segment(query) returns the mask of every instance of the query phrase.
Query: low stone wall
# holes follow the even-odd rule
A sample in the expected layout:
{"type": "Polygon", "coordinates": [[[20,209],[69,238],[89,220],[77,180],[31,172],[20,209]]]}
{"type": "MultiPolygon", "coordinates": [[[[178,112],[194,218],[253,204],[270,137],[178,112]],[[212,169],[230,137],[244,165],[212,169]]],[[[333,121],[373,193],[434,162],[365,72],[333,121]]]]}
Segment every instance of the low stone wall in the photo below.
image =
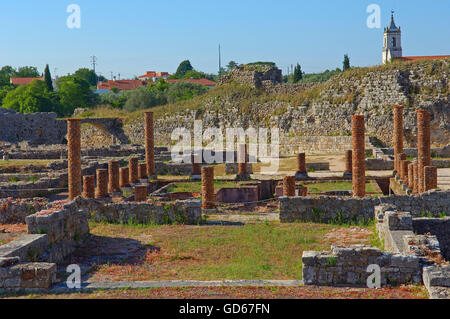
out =
{"type": "Polygon", "coordinates": [[[450,216],[445,218],[417,218],[412,220],[412,226],[415,233],[420,235],[431,234],[435,236],[439,242],[442,255],[447,261],[450,261],[450,216]]]}
{"type": "Polygon", "coordinates": [[[154,224],[162,224],[179,223],[195,225],[201,223],[201,200],[188,200],[162,203],[138,203],[134,202],[120,203],[104,203],[100,201],[92,200],[87,200],[80,197],[76,201],[79,208],[87,211],[91,218],[97,222],[121,223],[154,224]]]}
{"type": "Polygon", "coordinates": [[[25,223],[25,218],[30,215],[34,214],[36,212],[41,210],[46,207],[48,203],[46,198],[20,199],[7,198],[3,199],[0,199],[0,224],[10,224],[25,223]]]}
{"type": "Polygon", "coordinates": [[[425,267],[423,270],[423,280],[424,284],[428,290],[431,299],[450,299],[450,264],[445,266],[435,266],[425,267]]]}
{"type": "Polygon", "coordinates": [[[367,280],[371,273],[367,271],[368,266],[374,264],[380,266],[381,270],[381,286],[389,285],[394,286],[405,284],[416,284],[421,282],[421,269],[418,258],[414,256],[406,256],[382,252],[378,249],[369,246],[355,245],[347,248],[331,246],[331,251],[326,252],[310,251],[303,252],[302,260],[303,268],[303,281],[305,285],[319,285],[334,286],[339,285],[352,286],[356,285],[361,286],[366,286],[367,280]]]}
{"type": "MultiPolygon", "coordinates": [[[[228,175],[233,175],[238,173],[238,163],[225,163],[225,174],[228,175]]],[[[253,174],[253,167],[252,163],[247,163],[247,170],[248,174],[253,174]]]]}
{"type": "MultiPolygon", "coordinates": [[[[441,148],[433,148],[431,149],[431,153],[433,156],[446,158],[450,158],[450,144],[446,146],[441,148]]],[[[417,149],[415,148],[404,148],[403,153],[407,155],[405,156],[412,157],[417,157],[417,149]]],[[[394,154],[394,149],[392,148],[382,148],[381,150],[384,154],[393,156],[394,154]]]]}
{"type": "MultiPolygon", "coordinates": [[[[315,154],[335,154],[340,153],[344,154],[346,150],[352,149],[352,136],[297,136],[295,137],[281,137],[280,144],[280,154],[283,156],[294,156],[299,153],[305,153],[310,155],[315,154]]],[[[372,147],[368,136],[366,139],[366,149],[371,149],[372,147]]]]}
{"type": "Polygon", "coordinates": [[[0,257],[0,292],[15,292],[24,290],[27,291],[40,291],[48,289],[56,282],[57,265],[53,263],[39,263],[35,262],[29,263],[20,263],[20,259],[17,257],[0,257]]]}
{"type": "MultiPolygon", "coordinates": [[[[365,160],[367,170],[393,170],[394,168],[394,162],[393,160],[389,160],[378,158],[371,158],[365,160]]],[[[449,168],[450,166],[450,160],[432,160],[431,162],[431,166],[435,166],[438,168],[449,168]]]]}
{"type": "Polygon", "coordinates": [[[374,207],[382,203],[395,205],[399,211],[405,211],[410,212],[413,217],[420,217],[424,214],[429,214],[435,216],[439,216],[443,214],[450,215],[450,191],[440,191],[434,190],[426,193],[414,196],[395,196],[376,198],[364,198],[332,197],[328,196],[310,197],[279,197],[280,218],[281,222],[310,221],[319,222],[334,222],[367,221],[373,218],[374,207]]]}

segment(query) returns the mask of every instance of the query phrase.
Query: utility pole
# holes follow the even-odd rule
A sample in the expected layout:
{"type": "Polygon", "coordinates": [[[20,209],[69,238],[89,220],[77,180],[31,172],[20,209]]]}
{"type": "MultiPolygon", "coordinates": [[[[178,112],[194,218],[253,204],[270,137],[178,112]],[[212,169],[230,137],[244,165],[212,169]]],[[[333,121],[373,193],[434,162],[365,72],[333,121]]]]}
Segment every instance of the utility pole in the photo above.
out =
{"type": "Polygon", "coordinates": [[[219,43],[219,71],[218,73],[220,76],[222,68],[221,65],[221,46],[219,43]]]}
{"type": "Polygon", "coordinates": [[[97,57],[95,55],[90,57],[92,66],[93,68],[94,74],[96,70],[97,57]]]}

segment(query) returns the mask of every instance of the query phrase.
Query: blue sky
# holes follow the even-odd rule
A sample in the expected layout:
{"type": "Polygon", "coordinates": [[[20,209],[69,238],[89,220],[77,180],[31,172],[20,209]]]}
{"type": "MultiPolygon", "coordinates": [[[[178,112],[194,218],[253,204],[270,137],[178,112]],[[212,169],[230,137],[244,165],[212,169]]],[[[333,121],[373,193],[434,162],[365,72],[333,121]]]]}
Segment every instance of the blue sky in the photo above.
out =
{"type": "Polygon", "coordinates": [[[0,65],[35,65],[41,72],[47,62],[58,75],[63,75],[82,67],[90,67],[89,57],[95,54],[98,58],[98,72],[109,78],[112,71],[126,78],[144,74],[146,70],[174,72],[182,60],[189,59],[196,69],[207,72],[218,72],[218,43],[222,46],[223,65],[232,60],[242,63],[257,61],[273,61],[286,72],[286,67],[293,63],[300,62],[304,71],[314,72],[341,67],[344,53],[349,53],[352,65],[363,66],[380,64],[381,60],[382,37],[383,29],[389,22],[391,9],[396,10],[396,23],[402,27],[404,55],[439,55],[450,54],[450,0],[424,0],[319,0],[315,1],[291,0],[168,0],[131,0],[127,1],[107,0],[0,0],[0,36],[4,45],[0,53],[0,65]],[[368,4],[378,4],[381,8],[381,29],[369,29],[366,25],[368,4]],[[81,29],[69,29],[66,25],[68,14],[65,9],[71,4],[78,4],[81,8],[81,29]]]}

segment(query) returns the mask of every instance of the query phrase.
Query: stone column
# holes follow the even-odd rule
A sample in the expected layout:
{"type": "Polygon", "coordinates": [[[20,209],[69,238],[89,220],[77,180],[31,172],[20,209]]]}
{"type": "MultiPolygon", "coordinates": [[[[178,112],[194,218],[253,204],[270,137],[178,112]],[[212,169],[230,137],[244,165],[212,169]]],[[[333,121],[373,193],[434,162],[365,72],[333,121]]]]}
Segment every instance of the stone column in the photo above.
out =
{"type": "Polygon", "coordinates": [[[81,161],[81,119],[67,119],[67,129],[68,151],[68,180],[69,196],[69,200],[73,200],[77,197],[81,195],[82,191],[81,182],[82,184],[81,161]]]}
{"type": "Polygon", "coordinates": [[[296,180],[300,180],[307,179],[308,177],[306,167],[306,154],[304,153],[300,153],[298,154],[297,155],[297,171],[295,175],[296,180]]]}
{"type": "Polygon", "coordinates": [[[400,181],[401,179],[403,182],[404,178],[402,167],[402,162],[406,160],[407,158],[405,154],[403,153],[402,153],[398,155],[397,172],[397,177],[398,177],[400,181]]]}
{"type": "Polygon", "coordinates": [[[205,209],[213,209],[215,208],[215,204],[214,181],[214,167],[210,166],[206,167],[202,167],[201,171],[202,179],[202,208],[205,209]]]}
{"type": "Polygon", "coordinates": [[[139,182],[138,167],[139,162],[138,158],[134,157],[133,157],[129,159],[129,182],[132,184],[136,184],[139,182]]]}
{"type": "Polygon", "coordinates": [[[109,161],[108,164],[108,192],[111,193],[116,193],[121,191],[120,187],[119,176],[119,171],[120,165],[119,161],[109,161]]]}
{"type": "Polygon", "coordinates": [[[431,165],[431,158],[430,121],[430,113],[425,110],[417,110],[417,129],[418,159],[418,181],[419,189],[418,188],[419,193],[425,192],[424,168],[431,165]]]}
{"type": "Polygon", "coordinates": [[[94,175],[91,175],[87,176],[83,176],[83,197],[87,199],[94,199],[95,197],[95,177],[94,175]]]}
{"type": "Polygon", "coordinates": [[[238,173],[236,178],[239,180],[246,180],[250,179],[250,175],[248,173],[248,149],[247,144],[239,144],[238,147],[238,173]]]}
{"type": "Polygon", "coordinates": [[[353,177],[352,176],[352,150],[347,150],[345,153],[345,166],[344,177],[349,178],[353,177]]]}
{"type": "Polygon", "coordinates": [[[97,175],[97,184],[95,192],[95,198],[104,198],[108,196],[108,170],[106,169],[97,169],[96,173],[97,175]]]}
{"type": "Polygon", "coordinates": [[[147,185],[138,185],[134,187],[134,198],[136,202],[141,202],[146,201],[147,197],[147,193],[148,189],[147,190],[147,185]]]}
{"type": "Polygon", "coordinates": [[[201,163],[197,163],[195,160],[196,157],[193,153],[191,156],[192,169],[191,174],[191,179],[192,179],[196,180],[201,179],[201,163]]]}
{"type": "Polygon", "coordinates": [[[403,106],[394,106],[393,110],[394,118],[394,130],[393,135],[394,141],[394,173],[398,173],[400,171],[399,164],[399,154],[403,153],[403,106]]]}
{"type": "Polygon", "coordinates": [[[291,197],[295,197],[296,196],[295,187],[296,177],[294,176],[285,176],[283,182],[283,196],[291,197]]]}
{"type": "Polygon", "coordinates": [[[129,168],[127,167],[121,167],[119,171],[119,184],[121,188],[128,187],[130,187],[129,178],[129,168]]]}
{"type": "Polygon", "coordinates": [[[147,165],[144,163],[140,163],[138,167],[138,178],[141,180],[146,179],[148,178],[147,171],[147,165]]]}
{"type": "Polygon", "coordinates": [[[432,189],[437,189],[437,167],[433,166],[426,166],[424,169],[424,177],[425,187],[425,191],[434,190],[432,189]]]}
{"type": "Polygon", "coordinates": [[[408,165],[408,188],[411,190],[413,190],[414,186],[414,162],[408,165]]]}
{"type": "Polygon", "coordinates": [[[147,177],[150,178],[156,177],[154,159],[154,112],[145,112],[145,148],[147,173],[147,177]]]}
{"type": "Polygon", "coordinates": [[[353,115],[352,118],[352,176],[353,192],[353,196],[362,198],[366,196],[365,185],[365,180],[366,182],[365,173],[365,124],[363,115],[353,115]]]}

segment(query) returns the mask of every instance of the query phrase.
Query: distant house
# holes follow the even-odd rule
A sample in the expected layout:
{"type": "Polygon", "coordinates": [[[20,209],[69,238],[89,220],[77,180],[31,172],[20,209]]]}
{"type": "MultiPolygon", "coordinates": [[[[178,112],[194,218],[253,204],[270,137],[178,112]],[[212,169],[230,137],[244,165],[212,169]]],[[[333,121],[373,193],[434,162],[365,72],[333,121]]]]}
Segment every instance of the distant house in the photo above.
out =
{"type": "Polygon", "coordinates": [[[13,85],[26,85],[30,84],[33,80],[44,80],[44,77],[11,77],[10,79],[10,83],[13,85]]]}
{"type": "Polygon", "coordinates": [[[114,81],[112,80],[108,80],[110,81],[102,82],[98,82],[97,85],[97,91],[100,93],[105,92],[105,90],[110,90],[115,87],[116,88],[120,91],[127,90],[133,90],[143,86],[146,86],[148,84],[144,81],[140,80],[118,80],[114,81]]]}
{"type": "Polygon", "coordinates": [[[166,80],[169,78],[170,74],[167,72],[163,72],[147,71],[145,75],[139,76],[139,79],[143,81],[151,81],[155,82],[160,79],[162,79],[166,80]]]}
{"type": "Polygon", "coordinates": [[[205,78],[200,78],[202,79],[168,79],[167,82],[169,83],[186,82],[194,84],[196,84],[208,87],[209,88],[214,88],[217,84],[216,82],[209,80],[205,78]]]}

